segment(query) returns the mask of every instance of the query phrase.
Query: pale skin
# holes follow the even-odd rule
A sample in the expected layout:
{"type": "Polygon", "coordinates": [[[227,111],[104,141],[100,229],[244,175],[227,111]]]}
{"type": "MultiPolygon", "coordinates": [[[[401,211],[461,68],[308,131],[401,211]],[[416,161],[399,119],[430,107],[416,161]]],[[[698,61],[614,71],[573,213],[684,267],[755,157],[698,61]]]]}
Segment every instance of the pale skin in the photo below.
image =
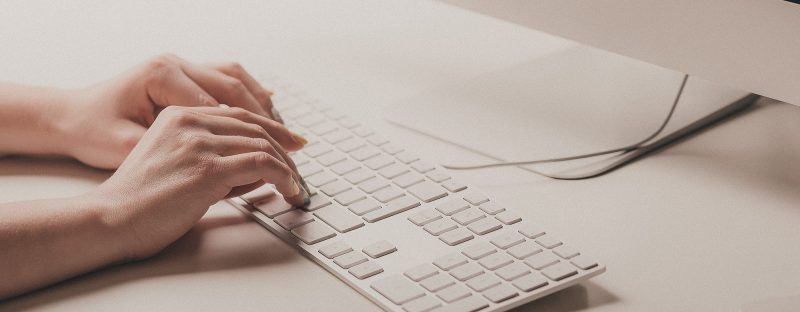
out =
{"type": "Polygon", "coordinates": [[[300,149],[307,141],[282,125],[270,99],[271,92],[264,88],[236,63],[209,65],[194,64],[172,55],[161,55],[107,81],[81,89],[67,90],[0,83],[0,154],[70,156],[89,166],[116,170],[109,179],[90,192],[75,197],[0,204],[0,286],[0,299],[6,299],[111,264],[143,259],[154,255],[187,232],[206,212],[211,205],[222,199],[243,194],[266,183],[272,184],[291,204],[302,205],[308,198],[296,169],[286,152],[300,149]],[[231,107],[218,107],[221,102],[231,107]]]}

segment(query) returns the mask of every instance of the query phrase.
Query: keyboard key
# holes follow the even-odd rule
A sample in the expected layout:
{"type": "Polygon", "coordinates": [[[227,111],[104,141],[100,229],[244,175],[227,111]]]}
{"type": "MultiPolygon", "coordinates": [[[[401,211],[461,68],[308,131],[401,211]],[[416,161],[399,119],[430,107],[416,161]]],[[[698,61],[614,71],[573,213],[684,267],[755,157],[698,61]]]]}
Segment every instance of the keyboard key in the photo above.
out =
{"type": "Polygon", "coordinates": [[[452,230],[448,231],[440,235],[439,239],[450,246],[454,246],[470,240],[474,238],[471,232],[464,228],[459,228],[452,230]]]}
{"type": "Polygon", "coordinates": [[[311,245],[333,237],[337,234],[331,228],[321,222],[314,221],[296,228],[291,231],[292,233],[306,244],[311,245]]]}
{"type": "Polygon", "coordinates": [[[441,302],[433,297],[427,295],[422,297],[415,299],[407,303],[402,306],[405,311],[410,312],[427,312],[442,306],[441,302]]]}
{"type": "Polygon", "coordinates": [[[320,248],[319,251],[321,254],[330,259],[331,259],[349,252],[353,250],[350,246],[343,242],[339,241],[320,248]]]}
{"type": "Polygon", "coordinates": [[[376,148],[372,146],[365,146],[351,152],[350,153],[351,157],[358,161],[364,161],[373,157],[380,155],[380,151],[376,148]]]}
{"type": "Polygon", "coordinates": [[[508,225],[516,223],[522,221],[521,217],[517,214],[511,211],[505,211],[499,213],[495,216],[496,218],[497,219],[503,223],[508,225]]]}
{"type": "Polygon", "coordinates": [[[321,156],[333,150],[332,147],[326,144],[319,143],[304,148],[303,151],[307,156],[314,158],[321,156]]]}
{"type": "Polygon", "coordinates": [[[322,122],[326,120],[325,119],[322,115],[314,113],[311,113],[296,119],[295,121],[300,125],[304,127],[309,127],[322,122]]]}
{"type": "Polygon", "coordinates": [[[360,126],[353,129],[351,131],[360,137],[365,137],[375,133],[370,129],[369,128],[362,126],[360,126]]]}
{"type": "Polygon", "coordinates": [[[462,253],[468,257],[473,260],[477,260],[491,254],[496,252],[498,250],[494,246],[488,243],[484,242],[473,244],[473,245],[463,250],[462,253]]]}
{"type": "Polygon", "coordinates": [[[407,277],[416,282],[434,275],[438,273],[437,268],[430,264],[423,264],[417,266],[410,269],[404,273],[407,277]]]}
{"type": "Polygon", "coordinates": [[[375,210],[367,213],[362,217],[369,223],[375,222],[416,207],[420,205],[419,201],[418,201],[411,197],[404,196],[387,203],[384,208],[375,210]]]}
{"type": "Polygon", "coordinates": [[[464,281],[471,278],[483,273],[484,272],[483,268],[478,265],[474,263],[469,263],[464,265],[463,265],[453,269],[449,272],[453,277],[460,281],[464,281]]]}
{"type": "Polygon", "coordinates": [[[537,273],[528,274],[513,280],[512,284],[520,290],[528,292],[539,288],[547,285],[548,281],[541,275],[537,273]]]}
{"type": "Polygon", "coordinates": [[[391,253],[397,251],[397,248],[392,244],[385,240],[381,240],[381,241],[371,244],[363,248],[363,252],[373,258],[378,258],[391,253]]]}
{"type": "Polygon", "coordinates": [[[444,187],[449,191],[452,192],[459,192],[466,189],[468,187],[467,186],[463,184],[452,179],[446,181],[441,185],[444,187]]]}
{"type": "Polygon", "coordinates": [[[426,176],[434,182],[439,183],[440,183],[449,179],[451,179],[451,177],[442,171],[440,170],[433,170],[435,171],[428,172],[426,176]]]}
{"type": "Polygon", "coordinates": [[[553,252],[557,255],[564,259],[569,259],[579,255],[580,253],[576,250],[568,246],[564,245],[563,245],[553,249],[553,252]]]}
{"type": "Polygon", "coordinates": [[[359,123],[346,116],[344,116],[338,120],[338,122],[341,126],[345,128],[350,129],[357,127],[360,125],[359,123]]]}
{"type": "Polygon", "coordinates": [[[395,163],[395,160],[390,156],[383,154],[371,158],[365,161],[364,164],[367,168],[374,170],[380,169],[395,163]]]}
{"type": "Polygon", "coordinates": [[[421,173],[426,173],[431,171],[435,169],[435,167],[431,164],[425,161],[421,160],[414,161],[416,162],[411,163],[411,168],[421,173]]]}
{"type": "Polygon", "coordinates": [[[323,171],[322,167],[315,163],[309,162],[309,163],[297,167],[298,171],[300,175],[306,178],[308,178],[318,173],[323,171]]]}
{"type": "Polygon", "coordinates": [[[367,180],[375,176],[376,175],[372,172],[362,168],[359,168],[344,175],[344,178],[349,182],[353,184],[357,184],[367,180]]]}
{"type": "Polygon", "coordinates": [[[331,122],[327,121],[325,121],[311,127],[310,130],[313,133],[320,136],[334,131],[339,129],[339,127],[335,124],[331,122]]]}
{"type": "Polygon", "coordinates": [[[341,162],[339,162],[330,167],[329,169],[334,173],[341,176],[360,168],[360,166],[357,162],[348,159],[341,162]]]}
{"type": "Polygon", "coordinates": [[[343,141],[352,137],[352,134],[348,131],[347,131],[340,129],[341,130],[334,131],[321,136],[324,140],[330,143],[335,145],[335,144],[343,141]]]}
{"type": "Polygon", "coordinates": [[[252,205],[270,198],[271,197],[275,196],[275,191],[271,187],[264,185],[252,191],[240,196],[245,202],[252,205]]]}
{"type": "Polygon", "coordinates": [[[294,209],[291,204],[289,204],[282,200],[279,200],[278,197],[273,197],[269,199],[257,202],[253,206],[270,218],[273,218],[281,214],[294,209]]]}
{"type": "Polygon", "coordinates": [[[349,272],[354,276],[359,279],[364,279],[375,275],[380,273],[384,271],[381,267],[374,262],[368,261],[363,263],[356,265],[349,269],[349,272]]]}
{"type": "Polygon", "coordinates": [[[347,206],[366,197],[362,192],[355,189],[351,189],[346,191],[335,196],[335,201],[342,205],[347,206]]]}
{"type": "Polygon", "coordinates": [[[485,308],[489,306],[487,302],[483,298],[476,296],[472,295],[457,301],[440,309],[436,310],[436,312],[468,312],[477,311],[485,308]]]}
{"type": "Polygon", "coordinates": [[[460,284],[455,284],[457,285],[452,285],[437,292],[437,296],[446,302],[450,303],[459,299],[465,298],[471,295],[471,292],[464,286],[460,284]]]}
{"type": "Polygon", "coordinates": [[[310,177],[305,179],[307,182],[309,184],[316,187],[320,187],[328,183],[330,183],[336,180],[337,180],[337,178],[334,174],[327,172],[321,172],[319,173],[314,175],[310,177]]]}
{"type": "Polygon", "coordinates": [[[520,234],[516,232],[512,232],[496,237],[490,242],[499,248],[506,249],[512,246],[516,245],[525,241],[525,238],[520,234]]]}
{"type": "Polygon", "coordinates": [[[415,284],[400,275],[392,275],[374,282],[369,286],[395,304],[400,305],[425,295],[425,292],[415,284]]]}
{"type": "Polygon", "coordinates": [[[447,231],[453,230],[453,229],[457,228],[457,224],[449,219],[441,219],[432,222],[424,226],[423,229],[432,235],[437,236],[447,231]]]}
{"type": "Polygon", "coordinates": [[[295,164],[297,166],[303,165],[309,162],[310,158],[307,156],[303,154],[294,152],[294,153],[289,154],[292,160],[295,164]]]}
{"type": "Polygon", "coordinates": [[[514,297],[518,295],[518,292],[512,287],[506,284],[501,284],[488,289],[482,293],[488,299],[493,302],[498,303],[514,297]]]}
{"type": "Polygon", "coordinates": [[[326,167],[328,167],[332,165],[345,160],[346,156],[340,152],[334,151],[329,153],[328,153],[317,158],[317,161],[322,165],[326,167]]]}
{"type": "Polygon", "coordinates": [[[395,157],[403,163],[408,164],[415,161],[419,159],[420,158],[416,156],[407,151],[403,151],[395,155],[395,157]]]}
{"type": "Polygon", "coordinates": [[[491,218],[483,218],[468,225],[468,229],[469,229],[475,233],[481,235],[500,229],[502,226],[499,221],[491,218]]]}
{"type": "MultiPolygon", "coordinates": [[[[361,148],[365,147],[367,143],[360,139],[356,138],[350,138],[340,142],[335,145],[340,150],[346,153],[351,153],[361,148]]],[[[372,156],[365,155],[358,154],[368,158],[372,156]]]]}
{"type": "Polygon", "coordinates": [[[368,260],[362,253],[355,251],[351,251],[339,256],[334,258],[334,262],[339,266],[344,269],[348,269],[354,266],[365,262],[368,260]]]}
{"type": "Polygon", "coordinates": [[[479,260],[479,264],[490,270],[494,270],[512,263],[513,259],[504,253],[494,253],[479,260]]]}
{"type": "Polygon", "coordinates": [[[467,263],[467,259],[462,255],[457,253],[453,253],[439,258],[432,263],[441,269],[446,271],[463,264],[467,263]]]}
{"type": "Polygon", "coordinates": [[[434,292],[449,286],[455,284],[454,279],[447,274],[436,274],[432,276],[422,280],[419,284],[429,291],[434,292]]]}
{"type": "Polygon", "coordinates": [[[469,193],[465,194],[463,198],[468,202],[473,205],[479,205],[485,203],[489,201],[489,198],[482,194],[474,191],[469,193]]]}
{"type": "Polygon", "coordinates": [[[424,181],[424,178],[420,175],[416,173],[412,172],[408,172],[393,179],[393,182],[397,185],[403,188],[406,188],[413,185],[424,181]]]}
{"type": "Polygon", "coordinates": [[[588,270],[597,266],[597,263],[593,260],[583,255],[579,255],[571,260],[570,262],[575,266],[579,268],[584,270],[588,270]]]}
{"type": "Polygon", "coordinates": [[[343,207],[338,205],[332,205],[316,211],[314,215],[338,231],[344,233],[364,226],[364,222],[359,218],[351,213],[343,207]]]}
{"type": "Polygon", "coordinates": [[[447,196],[447,191],[437,184],[430,182],[425,181],[412,186],[408,189],[409,193],[410,193],[424,202],[430,202],[441,198],[447,196]]]}
{"type": "Polygon", "coordinates": [[[549,252],[540,252],[529,257],[524,261],[527,265],[537,270],[540,270],[546,267],[554,264],[560,261],[556,256],[549,252]]]}
{"type": "Polygon", "coordinates": [[[518,259],[524,259],[532,255],[542,251],[542,249],[539,245],[531,241],[527,241],[512,247],[508,249],[508,253],[518,259]]]}
{"type": "Polygon", "coordinates": [[[415,214],[409,216],[408,220],[418,226],[422,226],[435,220],[442,218],[441,214],[436,211],[432,209],[427,209],[415,214]]]}
{"type": "Polygon", "coordinates": [[[564,279],[570,276],[577,274],[576,269],[572,266],[568,264],[563,262],[559,262],[548,267],[542,270],[542,274],[551,279],[555,281],[559,281],[564,279]]]}
{"type": "Polygon", "coordinates": [[[394,163],[381,169],[378,172],[380,175],[388,179],[392,179],[405,173],[409,172],[409,169],[404,165],[398,163],[394,163]]]}
{"type": "Polygon", "coordinates": [[[488,214],[494,215],[498,213],[502,212],[506,210],[505,208],[500,206],[495,203],[491,202],[486,202],[488,203],[481,204],[479,208],[488,214]]]}
{"type": "Polygon", "coordinates": [[[380,204],[372,198],[365,198],[358,201],[348,206],[349,210],[357,215],[361,216],[369,212],[381,208],[380,204]]]}
{"type": "Polygon", "coordinates": [[[340,180],[335,181],[327,184],[323,186],[320,190],[327,195],[332,197],[347,190],[351,188],[350,184],[349,184],[344,181],[340,180]]]}
{"type": "Polygon", "coordinates": [[[495,275],[491,274],[481,274],[467,281],[467,286],[476,291],[480,292],[492,287],[501,283],[501,280],[496,277],[495,275]]]}
{"type": "Polygon", "coordinates": [[[373,193],[381,189],[390,185],[388,182],[378,177],[373,178],[369,179],[358,184],[359,188],[365,192],[369,194],[373,193]]]}
{"type": "Polygon", "coordinates": [[[464,210],[453,215],[452,218],[453,220],[462,225],[466,225],[470,223],[485,217],[487,216],[484,213],[474,208],[471,208],[464,210]]]}
{"type": "Polygon", "coordinates": [[[401,147],[391,143],[388,143],[381,146],[381,149],[385,152],[390,155],[394,155],[400,152],[404,151],[405,150],[401,147]]]}
{"type": "Polygon", "coordinates": [[[380,146],[389,143],[389,141],[383,137],[379,135],[375,134],[372,135],[367,137],[367,141],[376,146],[380,146]]]}
{"type": "Polygon", "coordinates": [[[497,270],[495,273],[499,276],[505,280],[510,281],[526,274],[530,273],[530,268],[520,262],[516,262],[505,266],[497,270]]]}
{"type": "Polygon", "coordinates": [[[539,236],[535,241],[542,246],[549,249],[562,245],[562,242],[556,239],[549,235],[539,236]]]}
{"type": "Polygon", "coordinates": [[[307,211],[313,211],[329,205],[331,204],[331,201],[326,197],[322,195],[319,194],[311,196],[311,202],[306,207],[302,208],[307,211]]]}
{"type": "Polygon", "coordinates": [[[299,209],[294,209],[278,216],[274,218],[274,221],[280,226],[286,230],[289,231],[297,227],[308,223],[314,221],[314,219],[311,215],[304,211],[299,209]]]}
{"type": "Polygon", "coordinates": [[[454,198],[440,203],[436,208],[436,209],[443,214],[449,216],[466,209],[469,208],[469,204],[463,200],[458,198],[454,198]]]}
{"type": "Polygon", "coordinates": [[[519,232],[528,238],[533,239],[534,239],[545,234],[545,232],[536,226],[528,224],[520,228],[519,232]]]}
{"type": "Polygon", "coordinates": [[[372,196],[377,200],[383,203],[386,203],[393,200],[404,196],[405,192],[401,189],[390,185],[390,186],[381,189],[377,191],[372,196]]]}

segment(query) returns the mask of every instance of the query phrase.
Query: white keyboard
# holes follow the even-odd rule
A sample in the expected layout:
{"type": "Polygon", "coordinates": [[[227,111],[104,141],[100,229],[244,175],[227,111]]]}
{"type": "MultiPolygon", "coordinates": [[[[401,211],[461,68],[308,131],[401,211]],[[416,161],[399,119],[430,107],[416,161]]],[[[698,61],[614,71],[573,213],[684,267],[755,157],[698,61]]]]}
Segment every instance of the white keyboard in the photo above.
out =
{"type": "Polygon", "coordinates": [[[230,201],[238,208],[251,216],[270,231],[387,311],[502,311],[518,306],[580,282],[606,271],[604,266],[524,218],[518,213],[492,200],[475,188],[456,181],[443,169],[382,137],[327,105],[306,95],[294,87],[278,81],[269,81],[270,86],[278,86],[274,101],[289,128],[305,136],[310,142],[304,149],[290,155],[312,190],[311,205],[299,208],[292,207],[268,185],[230,201]]]}

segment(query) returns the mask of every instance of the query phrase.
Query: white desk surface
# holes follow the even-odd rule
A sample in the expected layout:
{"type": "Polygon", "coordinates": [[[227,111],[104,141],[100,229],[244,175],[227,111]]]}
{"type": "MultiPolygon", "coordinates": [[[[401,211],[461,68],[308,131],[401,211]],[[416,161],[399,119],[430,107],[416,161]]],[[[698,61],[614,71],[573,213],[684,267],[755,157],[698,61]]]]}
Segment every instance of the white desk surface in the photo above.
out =
{"type": "MultiPolygon", "coordinates": [[[[602,260],[609,270],[603,275],[520,308],[533,311],[613,311],[628,310],[731,311],[751,302],[800,295],[800,248],[796,248],[800,227],[800,108],[778,103],[764,103],[751,112],[600,179],[575,182],[551,181],[514,168],[472,172],[453,172],[455,176],[486,191],[496,199],[518,209],[564,239],[602,260]]],[[[448,160],[479,161],[480,157],[370,117],[381,113],[382,109],[417,93],[525,60],[526,29],[434,2],[422,1],[347,1],[253,1],[225,5],[212,1],[186,1],[168,4],[156,1],[77,3],[73,5],[48,1],[5,1],[0,10],[0,79],[68,87],[83,85],[108,77],[157,53],[170,51],[193,60],[238,60],[261,78],[274,73],[297,82],[395,140],[428,156],[447,155],[448,160]]],[[[379,308],[230,207],[219,203],[183,238],[151,260],[101,270],[0,304],[0,310],[160,311],[327,310],[371,311],[379,308]]],[[[110,173],[86,168],[72,161],[10,158],[0,159],[0,202],[80,194],[104,180],[110,173]]]]}

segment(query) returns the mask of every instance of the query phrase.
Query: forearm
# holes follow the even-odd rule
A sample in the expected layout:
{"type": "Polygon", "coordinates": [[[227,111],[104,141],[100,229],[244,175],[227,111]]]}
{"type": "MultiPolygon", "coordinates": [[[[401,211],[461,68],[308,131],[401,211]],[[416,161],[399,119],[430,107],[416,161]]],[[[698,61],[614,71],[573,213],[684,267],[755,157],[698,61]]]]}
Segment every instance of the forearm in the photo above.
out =
{"type": "Polygon", "coordinates": [[[70,91],[52,88],[24,86],[7,83],[0,83],[0,154],[64,154],[64,137],[60,122],[63,118],[64,108],[69,98],[70,91]]]}
{"type": "Polygon", "coordinates": [[[105,220],[101,203],[87,196],[73,198],[42,200],[4,204],[0,204],[0,277],[0,299],[6,298],[19,294],[125,259],[124,247],[119,233],[115,227],[105,220]]]}

